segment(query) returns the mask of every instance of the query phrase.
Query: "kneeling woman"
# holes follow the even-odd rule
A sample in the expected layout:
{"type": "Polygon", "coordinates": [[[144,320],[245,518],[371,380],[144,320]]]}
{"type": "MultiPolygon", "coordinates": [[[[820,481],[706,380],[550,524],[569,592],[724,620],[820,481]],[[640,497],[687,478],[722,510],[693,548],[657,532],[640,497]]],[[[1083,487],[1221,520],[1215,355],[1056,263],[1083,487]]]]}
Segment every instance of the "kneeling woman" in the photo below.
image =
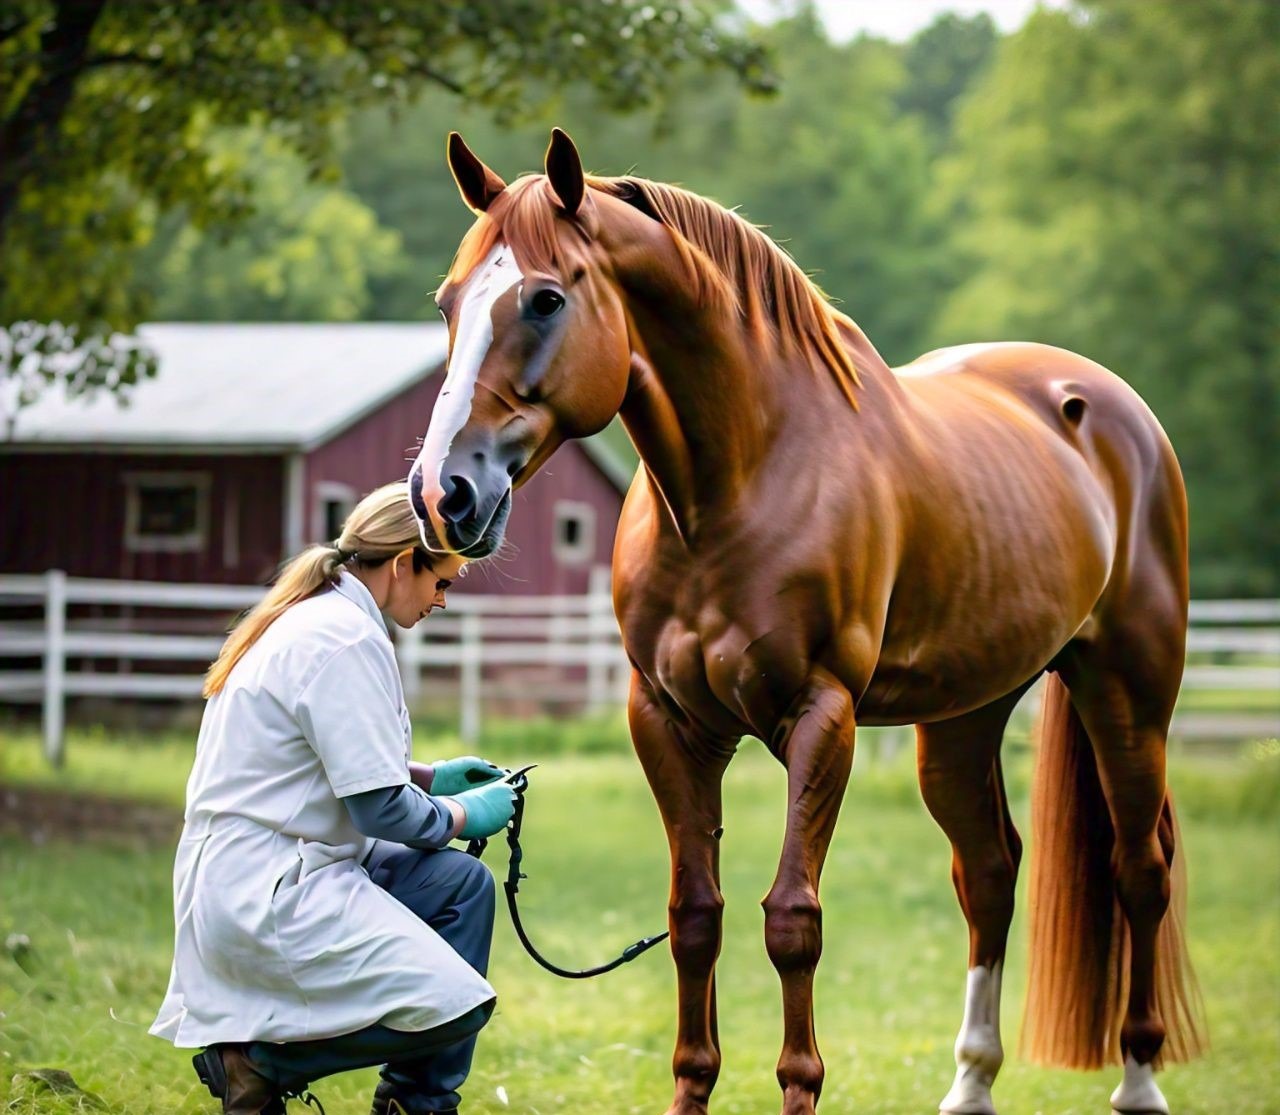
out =
{"type": "Polygon", "coordinates": [[[285,1100],[325,1074],[384,1064],[372,1111],[423,1114],[455,1111],[478,1033],[492,1013],[496,994],[485,978],[493,925],[495,888],[486,867],[447,842],[499,833],[513,813],[513,794],[497,767],[470,757],[425,766],[410,762],[410,728],[392,645],[380,613],[407,629],[445,603],[445,592],[464,563],[422,550],[406,487],[402,482],[377,489],[354,509],[335,544],[310,548],[289,563],[268,595],[236,626],[206,677],[203,717],[174,872],[176,943],[170,987],[152,1032],[182,1047],[209,1047],[194,1058],[197,1071],[227,1112],[280,1114],[285,1100]]]}

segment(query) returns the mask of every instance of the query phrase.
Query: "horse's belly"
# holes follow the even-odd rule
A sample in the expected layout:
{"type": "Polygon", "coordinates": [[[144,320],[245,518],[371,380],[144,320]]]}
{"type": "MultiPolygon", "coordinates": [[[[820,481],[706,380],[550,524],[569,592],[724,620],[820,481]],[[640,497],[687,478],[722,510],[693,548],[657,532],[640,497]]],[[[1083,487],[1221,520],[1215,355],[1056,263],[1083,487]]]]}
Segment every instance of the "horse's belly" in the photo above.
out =
{"type": "Polygon", "coordinates": [[[1011,692],[1035,676],[1043,665],[1026,670],[1009,670],[999,674],[967,677],[959,676],[945,680],[918,669],[892,667],[877,671],[857,707],[857,723],[864,726],[912,724],[947,719],[984,706],[1011,692]]]}
{"type": "Polygon", "coordinates": [[[1048,601],[1039,609],[994,607],[989,613],[971,612],[966,625],[927,628],[908,642],[894,637],[887,639],[871,679],[858,704],[858,722],[864,724],[903,724],[945,719],[979,708],[1009,693],[1038,675],[1088,618],[1089,602],[1083,599],[1074,606],[1051,606],[1048,601]]]}

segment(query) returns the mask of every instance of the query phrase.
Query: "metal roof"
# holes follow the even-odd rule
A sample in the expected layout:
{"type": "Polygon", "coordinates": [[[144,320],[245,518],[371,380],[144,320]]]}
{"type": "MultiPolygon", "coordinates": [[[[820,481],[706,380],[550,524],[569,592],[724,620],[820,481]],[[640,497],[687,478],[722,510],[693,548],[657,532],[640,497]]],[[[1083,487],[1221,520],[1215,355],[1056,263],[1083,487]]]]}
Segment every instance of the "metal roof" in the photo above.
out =
{"type": "Polygon", "coordinates": [[[210,324],[166,323],[140,326],[138,334],[159,356],[157,375],[134,388],[125,407],[107,392],[69,401],[56,388],[18,413],[12,437],[0,445],[55,446],[223,447],[256,450],[304,450],[322,444],[442,365],[447,355],[447,328],[435,323],[282,324],[210,324]]]}

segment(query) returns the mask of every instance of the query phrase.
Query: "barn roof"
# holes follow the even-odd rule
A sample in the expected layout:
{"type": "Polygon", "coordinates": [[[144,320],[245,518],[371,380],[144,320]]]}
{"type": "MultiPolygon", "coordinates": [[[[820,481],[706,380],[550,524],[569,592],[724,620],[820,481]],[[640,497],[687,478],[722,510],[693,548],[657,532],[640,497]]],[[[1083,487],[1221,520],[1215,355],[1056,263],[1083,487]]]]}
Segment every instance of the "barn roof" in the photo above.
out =
{"type": "Polygon", "coordinates": [[[447,329],[440,323],[287,324],[205,324],[167,323],[144,325],[137,332],[159,359],[157,377],[140,384],[124,407],[107,392],[70,401],[54,390],[18,413],[11,441],[25,444],[172,447],[232,447],[264,450],[305,450],[325,442],[442,365],[447,352],[447,329]]]}
{"type": "MultiPolygon", "coordinates": [[[[75,448],[222,449],[244,452],[305,452],[326,442],[443,366],[448,350],[447,328],[439,323],[159,323],[140,326],[137,333],[159,356],[157,377],[140,384],[124,407],[107,391],[69,401],[58,391],[49,391],[34,404],[19,411],[9,438],[0,438],[0,448],[75,448]]],[[[634,472],[634,462],[599,435],[581,442],[590,459],[619,490],[625,492],[634,472]]]]}

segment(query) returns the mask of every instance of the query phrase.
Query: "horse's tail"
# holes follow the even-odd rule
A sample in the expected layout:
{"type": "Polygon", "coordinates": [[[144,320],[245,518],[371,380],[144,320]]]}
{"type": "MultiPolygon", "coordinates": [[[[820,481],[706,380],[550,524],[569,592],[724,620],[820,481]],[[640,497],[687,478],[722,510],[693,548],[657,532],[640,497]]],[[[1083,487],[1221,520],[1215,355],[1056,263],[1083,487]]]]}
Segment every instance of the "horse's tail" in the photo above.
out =
{"type": "MultiPolygon", "coordinates": [[[[1111,859],[1114,835],[1091,744],[1064,684],[1056,674],[1048,674],[1042,710],[1038,754],[1032,796],[1032,860],[1030,886],[1030,965],[1022,1037],[1022,1054],[1036,1063],[1089,1070],[1120,1061],[1120,1035],[1128,990],[1128,932],[1114,885],[1111,859]]],[[[1156,1005],[1167,1029],[1157,1064],[1191,1059],[1205,1049],[1202,1004],[1185,945],[1186,872],[1172,800],[1167,793],[1159,831],[1171,863],[1171,900],[1157,936],[1156,1005]]]]}

